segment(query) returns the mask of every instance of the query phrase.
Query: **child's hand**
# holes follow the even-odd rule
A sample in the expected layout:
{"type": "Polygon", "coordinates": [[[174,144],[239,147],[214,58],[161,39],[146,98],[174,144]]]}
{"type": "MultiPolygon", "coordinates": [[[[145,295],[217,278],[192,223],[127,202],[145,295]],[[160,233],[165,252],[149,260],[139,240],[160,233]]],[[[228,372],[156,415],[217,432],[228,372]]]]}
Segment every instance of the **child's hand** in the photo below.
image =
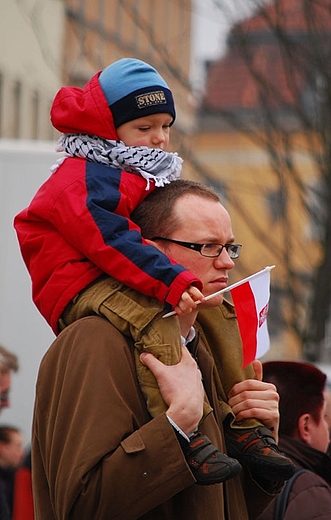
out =
{"type": "Polygon", "coordinates": [[[183,292],[183,293],[177,305],[174,309],[177,315],[181,315],[190,313],[196,308],[198,303],[202,303],[204,299],[203,295],[197,288],[193,286],[189,286],[187,290],[183,292]]]}

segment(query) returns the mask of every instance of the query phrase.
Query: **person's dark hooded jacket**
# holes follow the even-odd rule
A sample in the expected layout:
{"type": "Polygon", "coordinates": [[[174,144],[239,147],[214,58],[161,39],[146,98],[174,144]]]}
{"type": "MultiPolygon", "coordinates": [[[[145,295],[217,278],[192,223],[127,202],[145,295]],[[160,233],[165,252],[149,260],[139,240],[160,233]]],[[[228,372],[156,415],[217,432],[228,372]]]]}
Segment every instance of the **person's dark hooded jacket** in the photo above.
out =
{"type": "MultiPolygon", "coordinates": [[[[288,506],[283,520],[331,520],[331,459],[327,454],[315,449],[302,441],[291,438],[287,436],[280,437],[279,447],[283,452],[291,458],[298,468],[304,468],[308,470],[298,476],[294,483],[289,496],[288,506]]],[[[263,513],[259,516],[258,520],[273,520],[274,516],[275,502],[273,501],[263,513]]]]}

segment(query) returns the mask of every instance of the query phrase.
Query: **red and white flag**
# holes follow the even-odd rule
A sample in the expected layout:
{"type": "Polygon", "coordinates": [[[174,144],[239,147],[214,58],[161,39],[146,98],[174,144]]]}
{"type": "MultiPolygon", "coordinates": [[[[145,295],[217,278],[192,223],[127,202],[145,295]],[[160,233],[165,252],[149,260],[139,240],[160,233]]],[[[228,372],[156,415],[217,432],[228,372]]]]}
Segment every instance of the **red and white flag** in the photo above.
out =
{"type": "MultiPolygon", "coordinates": [[[[205,301],[225,292],[230,292],[232,297],[236,312],[243,348],[243,363],[242,368],[244,368],[255,359],[264,355],[270,349],[270,340],[267,325],[267,321],[270,293],[270,272],[275,266],[266,267],[262,270],[221,290],[209,295],[205,297],[205,301]]],[[[162,316],[165,318],[176,313],[172,311],[162,316]]]]}
{"type": "Polygon", "coordinates": [[[243,369],[252,361],[264,355],[270,349],[270,342],[267,325],[267,321],[270,293],[270,271],[273,267],[266,267],[265,269],[233,285],[227,288],[231,294],[235,308],[240,332],[243,346],[243,369]]]}

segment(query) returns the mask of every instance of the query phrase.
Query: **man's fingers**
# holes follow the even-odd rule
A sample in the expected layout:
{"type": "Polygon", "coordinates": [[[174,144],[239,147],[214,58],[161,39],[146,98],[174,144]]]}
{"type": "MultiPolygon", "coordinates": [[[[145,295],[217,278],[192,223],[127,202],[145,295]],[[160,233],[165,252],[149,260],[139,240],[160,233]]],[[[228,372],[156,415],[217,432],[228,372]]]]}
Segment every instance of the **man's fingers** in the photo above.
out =
{"type": "Polygon", "coordinates": [[[151,353],[149,353],[145,352],[140,355],[140,359],[142,363],[146,366],[154,373],[157,371],[158,367],[163,364],[151,353]]]}
{"type": "Polygon", "coordinates": [[[263,375],[263,370],[262,363],[258,360],[253,360],[252,363],[253,368],[255,372],[256,379],[259,381],[262,381],[263,375]]]}
{"type": "MultiPolygon", "coordinates": [[[[158,368],[162,368],[164,365],[161,361],[156,358],[152,353],[148,352],[142,352],[144,353],[140,354],[140,359],[142,363],[146,366],[154,373],[158,368]]],[[[196,366],[196,363],[190,353],[186,347],[182,346],[182,352],[181,361],[186,364],[189,363],[194,363],[196,366]]]]}

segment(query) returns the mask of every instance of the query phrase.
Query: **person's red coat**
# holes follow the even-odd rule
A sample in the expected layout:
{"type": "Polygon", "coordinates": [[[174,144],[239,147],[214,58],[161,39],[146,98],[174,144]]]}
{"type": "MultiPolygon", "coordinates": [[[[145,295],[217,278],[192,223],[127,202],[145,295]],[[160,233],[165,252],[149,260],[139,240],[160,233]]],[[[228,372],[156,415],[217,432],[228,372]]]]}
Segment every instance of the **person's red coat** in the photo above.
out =
{"type": "Polygon", "coordinates": [[[32,491],[31,470],[26,467],[21,467],[16,471],[13,504],[13,513],[12,520],[34,520],[34,511],[32,491]]]}

